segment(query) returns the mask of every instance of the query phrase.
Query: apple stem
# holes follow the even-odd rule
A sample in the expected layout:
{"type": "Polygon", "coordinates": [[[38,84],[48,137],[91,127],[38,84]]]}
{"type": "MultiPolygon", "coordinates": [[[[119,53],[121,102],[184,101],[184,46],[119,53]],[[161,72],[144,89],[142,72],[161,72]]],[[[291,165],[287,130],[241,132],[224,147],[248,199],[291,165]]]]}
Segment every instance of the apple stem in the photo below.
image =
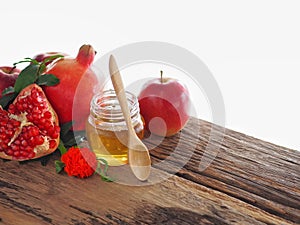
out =
{"type": "Polygon", "coordinates": [[[163,71],[161,69],[160,73],[161,79],[161,83],[163,83],[163,71]]]}
{"type": "Polygon", "coordinates": [[[16,70],[16,66],[14,66],[10,69],[9,74],[11,74],[12,73],[15,68],[16,70]]]}

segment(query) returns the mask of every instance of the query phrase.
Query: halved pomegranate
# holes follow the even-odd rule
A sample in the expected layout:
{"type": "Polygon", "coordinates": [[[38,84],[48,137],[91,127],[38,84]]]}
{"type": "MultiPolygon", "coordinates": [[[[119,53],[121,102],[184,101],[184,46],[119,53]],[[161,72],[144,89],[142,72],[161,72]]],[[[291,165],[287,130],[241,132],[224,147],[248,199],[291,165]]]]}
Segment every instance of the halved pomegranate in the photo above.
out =
{"type": "Polygon", "coordinates": [[[7,111],[0,106],[0,158],[16,160],[20,161],[42,157],[51,153],[58,147],[60,135],[60,129],[57,115],[48,101],[42,89],[37,84],[32,84],[23,89],[16,98],[13,103],[9,106],[7,111]]]}

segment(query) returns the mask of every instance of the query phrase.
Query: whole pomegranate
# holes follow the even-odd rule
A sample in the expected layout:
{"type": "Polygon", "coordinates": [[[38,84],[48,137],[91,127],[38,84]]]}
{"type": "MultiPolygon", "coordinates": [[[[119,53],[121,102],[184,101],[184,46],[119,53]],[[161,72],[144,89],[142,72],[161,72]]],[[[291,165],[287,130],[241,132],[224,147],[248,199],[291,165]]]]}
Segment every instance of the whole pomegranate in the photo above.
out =
{"type": "Polygon", "coordinates": [[[57,113],[60,121],[62,124],[68,122],[73,121],[73,130],[84,130],[86,120],[89,114],[90,102],[94,94],[93,91],[98,82],[96,74],[91,70],[90,66],[94,59],[96,53],[91,45],[82,45],[80,48],[76,58],[69,57],[65,57],[50,64],[46,72],[48,74],[52,74],[60,79],[60,83],[54,86],[48,86],[44,88],[44,90],[48,99],[57,113]],[[75,99],[75,95],[79,97],[75,99]]]}
{"type": "Polygon", "coordinates": [[[14,86],[14,84],[20,72],[20,70],[16,68],[7,66],[3,66],[1,67],[0,68],[0,98],[2,97],[2,93],[4,89],[10,86],[14,86]]]}
{"type": "Polygon", "coordinates": [[[55,112],[48,101],[42,89],[37,84],[32,84],[23,89],[16,98],[13,103],[9,106],[7,111],[0,106],[0,158],[16,160],[20,161],[37,158],[52,153],[58,147],[60,135],[59,121],[55,112]]]}

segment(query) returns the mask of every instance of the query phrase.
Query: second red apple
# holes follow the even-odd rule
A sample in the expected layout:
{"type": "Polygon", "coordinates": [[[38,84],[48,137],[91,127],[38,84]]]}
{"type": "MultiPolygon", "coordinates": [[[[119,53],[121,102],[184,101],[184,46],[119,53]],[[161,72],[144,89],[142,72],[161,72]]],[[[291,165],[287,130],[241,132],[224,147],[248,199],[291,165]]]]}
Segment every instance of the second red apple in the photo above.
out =
{"type": "Polygon", "coordinates": [[[161,70],[161,78],[153,79],[144,84],[140,93],[138,97],[139,101],[140,108],[140,112],[143,117],[145,121],[146,127],[150,132],[156,135],[163,136],[170,136],[175,134],[179,132],[185,125],[189,118],[190,103],[190,99],[188,90],[184,84],[177,79],[169,78],[163,78],[161,70]]]}

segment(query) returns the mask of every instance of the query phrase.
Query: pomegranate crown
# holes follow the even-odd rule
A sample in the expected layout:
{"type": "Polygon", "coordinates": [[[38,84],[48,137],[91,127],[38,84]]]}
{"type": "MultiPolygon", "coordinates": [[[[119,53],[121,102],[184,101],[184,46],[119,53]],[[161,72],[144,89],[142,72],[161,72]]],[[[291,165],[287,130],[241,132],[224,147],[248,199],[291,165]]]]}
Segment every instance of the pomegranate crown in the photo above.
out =
{"type": "Polygon", "coordinates": [[[82,65],[87,66],[87,67],[91,65],[93,61],[96,54],[96,52],[92,46],[86,44],[81,46],[77,55],[76,60],[82,65]]]}

